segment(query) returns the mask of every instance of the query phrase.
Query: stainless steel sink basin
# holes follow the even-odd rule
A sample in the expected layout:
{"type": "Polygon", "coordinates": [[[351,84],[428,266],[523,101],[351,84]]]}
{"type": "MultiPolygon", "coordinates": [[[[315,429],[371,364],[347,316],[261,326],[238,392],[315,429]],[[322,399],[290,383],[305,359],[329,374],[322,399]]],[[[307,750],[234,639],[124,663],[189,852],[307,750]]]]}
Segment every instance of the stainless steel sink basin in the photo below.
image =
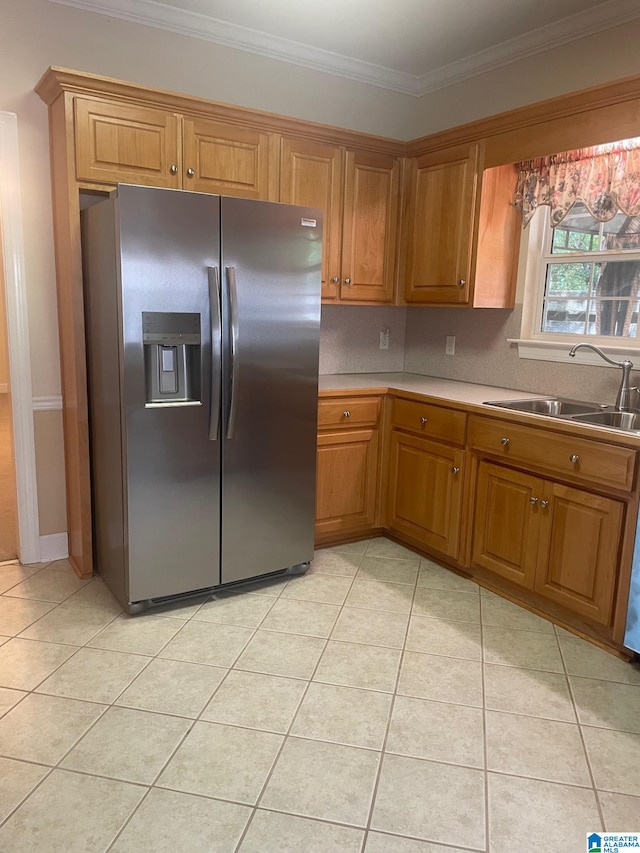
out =
{"type": "Polygon", "coordinates": [[[605,411],[595,413],[579,414],[572,416],[573,421],[615,428],[628,431],[640,431],[640,413],[632,412],[605,411]]]}
{"type": "Polygon", "coordinates": [[[584,413],[601,413],[603,407],[595,404],[558,398],[549,398],[545,399],[532,399],[489,402],[485,404],[521,412],[559,417],[568,417],[584,413]]]}

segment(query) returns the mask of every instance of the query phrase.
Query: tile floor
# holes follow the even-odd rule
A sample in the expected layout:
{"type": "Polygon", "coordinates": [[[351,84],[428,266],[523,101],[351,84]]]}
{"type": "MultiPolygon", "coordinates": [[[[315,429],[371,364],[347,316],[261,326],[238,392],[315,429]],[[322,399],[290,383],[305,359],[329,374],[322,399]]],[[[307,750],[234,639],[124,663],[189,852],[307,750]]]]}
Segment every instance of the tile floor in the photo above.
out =
{"type": "Polygon", "coordinates": [[[100,580],[79,581],[64,560],[44,566],[0,566],[0,850],[15,853],[37,851],[149,853],[459,853],[465,851],[521,853],[545,840],[564,853],[583,853],[588,830],[640,830],[640,667],[621,661],[386,539],[377,539],[319,551],[307,576],[255,585],[251,590],[132,617],[124,616],[100,580]]]}

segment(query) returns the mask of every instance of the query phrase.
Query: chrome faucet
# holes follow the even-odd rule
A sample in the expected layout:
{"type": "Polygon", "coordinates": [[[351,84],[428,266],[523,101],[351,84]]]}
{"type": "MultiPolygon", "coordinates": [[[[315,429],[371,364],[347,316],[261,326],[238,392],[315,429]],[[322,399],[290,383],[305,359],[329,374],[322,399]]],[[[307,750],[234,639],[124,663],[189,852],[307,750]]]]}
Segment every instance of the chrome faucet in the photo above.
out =
{"type": "Polygon", "coordinates": [[[577,350],[584,348],[590,349],[595,352],[605,361],[613,366],[621,368],[622,372],[621,383],[617,395],[614,408],[618,411],[635,411],[635,408],[631,406],[631,391],[638,392],[638,388],[629,386],[630,372],[634,365],[630,360],[616,361],[610,358],[598,347],[589,343],[578,343],[572,347],[569,353],[569,357],[575,357],[577,350]]]}

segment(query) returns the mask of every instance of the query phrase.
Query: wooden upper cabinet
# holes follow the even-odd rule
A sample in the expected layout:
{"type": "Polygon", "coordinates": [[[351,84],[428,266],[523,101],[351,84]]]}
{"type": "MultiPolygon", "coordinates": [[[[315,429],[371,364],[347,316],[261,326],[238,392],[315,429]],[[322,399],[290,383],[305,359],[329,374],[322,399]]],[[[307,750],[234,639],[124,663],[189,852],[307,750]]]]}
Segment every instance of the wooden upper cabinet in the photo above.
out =
{"type": "Polygon", "coordinates": [[[518,216],[511,203],[516,181],[515,167],[510,165],[483,170],[481,144],[474,143],[409,159],[406,177],[407,206],[403,229],[405,300],[409,303],[471,306],[476,307],[514,307],[519,241],[518,216]]]}
{"type": "Polygon", "coordinates": [[[260,199],[277,199],[277,145],[272,134],[215,120],[191,117],[149,107],[127,105],[120,102],[76,97],[75,103],[76,145],[76,172],[79,181],[114,184],[121,182],[175,188],[260,199]]]}
{"type": "Polygon", "coordinates": [[[177,115],[158,109],[79,97],[75,101],[76,176],[79,181],[114,184],[120,182],[175,188],[181,186],[180,163],[180,119],[177,115]]]}
{"type": "Polygon", "coordinates": [[[397,247],[398,211],[400,165],[397,158],[385,155],[352,151],[347,151],[343,215],[342,280],[340,295],[343,301],[368,301],[391,302],[394,296],[395,270],[397,247]]]}
{"type": "Polygon", "coordinates": [[[314,207],[324,211],[323,242],[322,299],[332,302],[392,303],[394,296],[400,164],[398,158],[381,154],[347,150],[339,146],[304,140],[283,138],[281,148],[280,201],[314,207]]]}
{"type": "Polygon", "coordinates": [[[343,153],[341,148],[305,140],[283,138],[281,146],[280,197],[281,202],[317,208],[323,211],[322,299],[334,301],[338,296],[340,280],[343,164],[343,153]]]}
{"type": "Polygon", "coordinates": [[[409,160],[407,182],[408,204],[406,228],[406,247],[405,299],[409,302],[456,304],[468,304],[470,293],[471,256],[471,232],[473,224],[478,170],[478,146],[474,145],[465,149],[448,152],[448,159],[440,162],[434,153],[409,160]]]}
{"type": "Polygon", "coordinates": [[[183,143],[183,188],[197,191],[259,199],[276,199],[277,185],[275,178],[277,167],[277,155],[275,147],[271,145],[271,134],[208,119],[185,117],[183,143]],[[272,166],[272,147],[276,160],[272,166]]]}

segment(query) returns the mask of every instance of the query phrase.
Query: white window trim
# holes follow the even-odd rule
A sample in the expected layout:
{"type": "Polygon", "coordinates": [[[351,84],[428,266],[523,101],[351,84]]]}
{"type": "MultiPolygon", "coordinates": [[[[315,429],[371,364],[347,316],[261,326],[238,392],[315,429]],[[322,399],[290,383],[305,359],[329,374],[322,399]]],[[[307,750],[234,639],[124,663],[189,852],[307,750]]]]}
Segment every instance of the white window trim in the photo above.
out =
{"type": "Polygon", "coordinates": [[[560,335],[555,333],[552,337],[536,331],[537,323],[541,313],[544,290],[543,276],[545,261],[541,251],[549,219],[549,207],[537,211],[522,232],[520,248],[520,264],[518,276],[518,291],[522,298],[523,307],[520,338],[509,338],[508,342],[518,344],[519,358],[567,363],[608,366],[595,352],[580,349],[572,359],[568,353],[576,343],[584,342],[592,343],[616,360],[629,359],[640,366],[640,340],[627,340],[621,345],[611,344],[609,340],[594,336],[560,335]]]}

